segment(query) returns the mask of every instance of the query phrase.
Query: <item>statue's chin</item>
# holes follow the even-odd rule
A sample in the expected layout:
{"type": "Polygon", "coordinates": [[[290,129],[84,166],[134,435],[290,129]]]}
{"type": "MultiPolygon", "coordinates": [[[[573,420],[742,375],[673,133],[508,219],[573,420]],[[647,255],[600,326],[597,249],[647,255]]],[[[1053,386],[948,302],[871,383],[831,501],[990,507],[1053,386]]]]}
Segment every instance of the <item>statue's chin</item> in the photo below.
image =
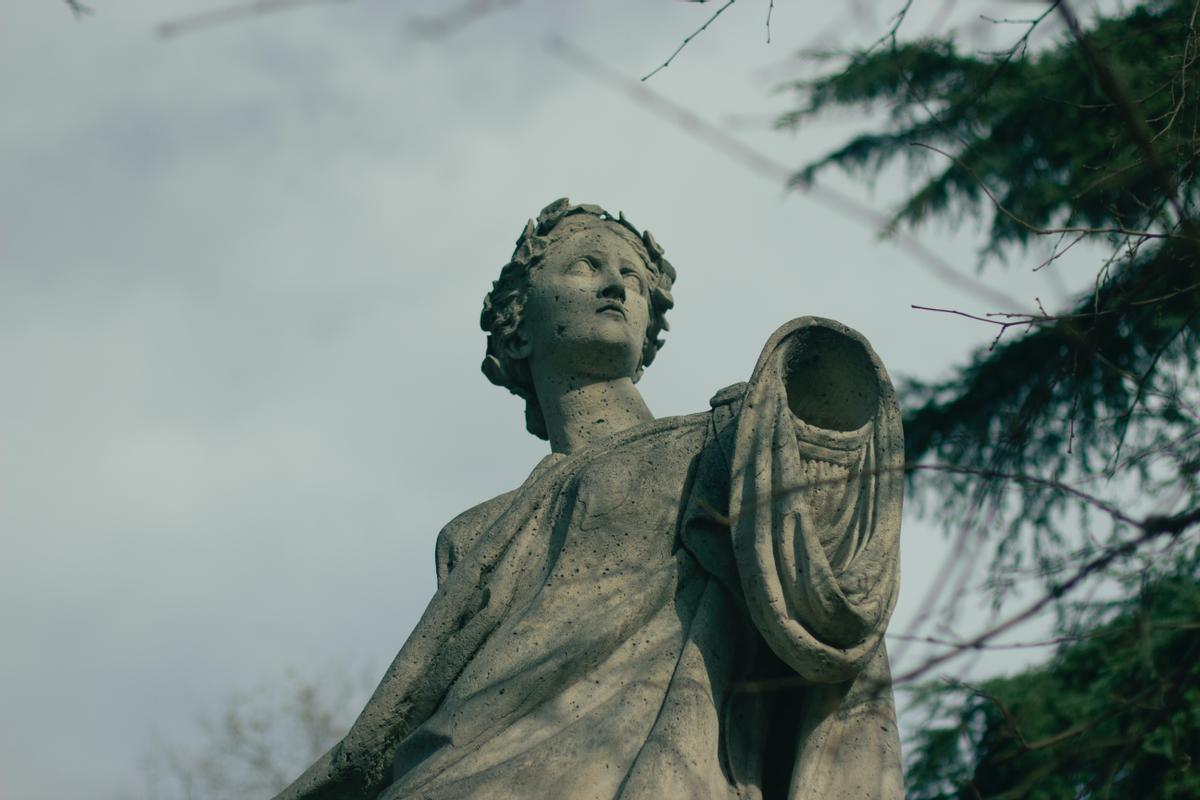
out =
{"type": "MultiPolygon", "coordinates": [[[[553,369],[560,375],[598,380],[616,380],[622,378],[633,378],[640,362],[640,349],[634,347],[626,337],[610,336],[591,336],[585,339],[573,340],[560,340],[554,347],[553,369]]],[[[536,361],[533,366],[536,371],[536,361]]]]}

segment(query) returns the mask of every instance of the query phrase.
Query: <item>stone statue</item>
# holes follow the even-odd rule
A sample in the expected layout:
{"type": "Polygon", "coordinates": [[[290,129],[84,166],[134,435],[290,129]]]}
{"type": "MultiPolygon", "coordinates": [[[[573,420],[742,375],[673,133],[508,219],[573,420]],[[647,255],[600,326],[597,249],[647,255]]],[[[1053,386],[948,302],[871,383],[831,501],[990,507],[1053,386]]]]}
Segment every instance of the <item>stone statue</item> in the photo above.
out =
{"type": "Polygon", "coordinates": [[[561,199],[529,222],[484,304],[481,323],[488,336],[483,372],[525,400],[528,431],[549,441],[551,450],[519,488],[466,511],[441,530],[436,545],[438,591],[350,732],[276,800],[490,800],[516,798],[774,800],[894,800],[903,796],[896,724],[883,633],[896,599],[903,460],[902,431],[893,388],[879,360],[862,336],[834,321],[805,316],[785,324],[769,339],[748,381],[717,391],[705,413],[655,420],[634,385],[662,345],[675,271],[652,236],[600,208],[561,199]]]}

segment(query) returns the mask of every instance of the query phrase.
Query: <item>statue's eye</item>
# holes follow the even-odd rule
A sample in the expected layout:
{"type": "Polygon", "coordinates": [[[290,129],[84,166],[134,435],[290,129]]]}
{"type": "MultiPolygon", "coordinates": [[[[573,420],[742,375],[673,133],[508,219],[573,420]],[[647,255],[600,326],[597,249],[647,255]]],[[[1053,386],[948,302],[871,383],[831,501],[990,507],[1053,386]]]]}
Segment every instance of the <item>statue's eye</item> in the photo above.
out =
{"type": "Polygon", "coordinates": [[[567,270],[567,274],[589,275],[595,271],[595,267],[589,259],[581,258],[572,263],[567,270]]]}
{"type": "Polygon", "coordinates": [[[636,292],[641,293],[645,291],[645,285],[642,277],[637,271],[631,268],[622,270],[622,274],[625,285],[636,292]]]}

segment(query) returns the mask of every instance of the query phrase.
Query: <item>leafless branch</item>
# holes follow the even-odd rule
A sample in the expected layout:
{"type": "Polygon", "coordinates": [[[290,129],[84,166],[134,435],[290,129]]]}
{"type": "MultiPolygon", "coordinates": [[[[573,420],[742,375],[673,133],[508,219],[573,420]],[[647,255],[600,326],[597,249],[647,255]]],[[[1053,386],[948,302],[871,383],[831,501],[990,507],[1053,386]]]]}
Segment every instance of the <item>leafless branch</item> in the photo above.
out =
{"type": "Polygon", "coordinates": [[[1027,19],[1009,19],[1005,18],[997,19],[981,15],[982,19],[997,24],[1023,24],[1027,26],[1022,36],[1008,48],[1003,51],[999,51],[993,54],[1002,57],[1001,66],[1006,64],[1014,58],[1025,53],[1033,33],[1049,15],[1055,11],[1060,0],[1053,0],[1042,13],[1035,17],[1027,19]]]}
{"type": "MultiPolygon", "coordinates": [[[[938,573],[928,586],[911,623],[912,631],[920,630],[934,614],[943,596],[958,596],[969,575],[975,555],[984,542],[984,536],[972,535],[978,531],[992,528],[1000,510],[994,506],[987,510],[986,516],[981,525],[975,525],[975,515],[980,510],[978,496],[972,500],[970,512],[964,516],[964,521],[960,526],[953,545],[945,555],[938,573]],[[958,575],[957,579],[952,581],[956,571],[958,575]]],[[[902,645],[892,653],[896,663],[900,662],[908,648],[902,645]]]]}
{"type": "MultiPolygon", "coordinates": [[[[1083,233],[1078,234],[1067,246],[1060,249],[1061,241],[1066,236],[1065,232],[1060,238],[1053,248],[1050,256],[1033,268],[1031,271],[1036,272],[1040,271],[1047,266],[1062,257],[1084,239],[1086,238],[1087,234],[1083,233]]],[[[1051,272],[1046,274],[1054,275],[1056,273],[1051,272]]]]}
{"type": "Polygon", "coordinates": [[[967,642],[931,636],[925,636],[909,634],[896,634],[888,633],[886,638],[902,641],[926,644],[957,649],[985,649],[994,650],[1017,649],[1033,649],[1051,647],[1070,642],[1083,641],[1094,637],[1096,635],[1072,636],[1066,636],[1030,642],[1025,642],[982,644],[972,646],[967,642]]]}
{"type": "MultiPolygon", "coordinates": [[[[912,642],[959,649],[980,649],[997,650],[1020,649],[1038,649],[1128,633],[1130,628],[1115,628],[1075,635],[1060,636],[1035,641],[981,644],[972,644],[968,642],[931,636],[897,633],[886,633],[887,638],[901,641],[912,642]]],[[[1171,631],[1200,629],[1200,623],[1190,622],[1184,622],[1176,624],[1154,624],[1146,626],[1149,630],[1171,631]]]]}
{"type": "MultiPolygon", "coordinates": [[[[924,306],[914,304],[909,307],[914,309],[960,316],[965,318],[998,326],[999,330],[989,346],[989,350],[994,349],[999,342],[1003,334],[1013,326],[1030,328],[1034,325],[1061,321],[1065,319],[1073,319],[1079,316],[1096,316],[1093,314],[1058,317],[1042,314],[1038,315],[1030,314],[999,312],[990,312],[984,317],[959,310],[924,306]],[[1015,317],[1008,320],[995,319],[996,316],[1015,317]]],[[[1111,312],[1097,312],[1101,313],[1113,313],[1111,312]]]]}
{"type": "MultiPolygon", "coordinates": [[[[981,646],[1007,631],[1036,616],[1051,604],[1072,591],[1091,576],[1104,570],[1114,563],[1135,553],[1144,545],[1165,536],[1176,536],[1200,521],[1200,507],[1184,513],[1170,516],[1153,515],[1135,523],[1141,533],[1136,537],[1109,548],[1103,553],[1081,565],[1069,579],[1054,586],[1040,598],[1018,613],[963,643],[962,648],[928,659],[925,663],[895,678],[893,684],[911,682],[925,675],[933,669],[970,650],[981,646]]],[[[1119,511],[1112,510],[1114,517],[1130,519],[1119,511]]]]}
{"type": "Polygon", "coordinates": [[[900,9],[891,17],[889,29],[865,50],[868,53],[884,44],[889,44],[893,49],[896,45],[899,31],[905,20],[913,4],[914,0],[905,0],[900,9]]]}
{"type": "Polygon", "coordinates": [[[704,31],[723,13],[737,1],[735,0],[727,0],[727,2],[716,10],[700,27],[691,34],[684,38],[682,42],[668,58],[663,63],[641,78],[643,82],[647,80],[658,72],[668,67],[678,54],[695,38],[704,31]]]}
{"type": "MultiPolygon", "coordinates": [[[[1089,578],[1101,572],[1121,560],[1136,554],[1144,545],[1166,536],[1175,537],[1200,522],[1200,506],[1184,513],[1169,516],[1152,515],[1134,523],[1141,532],[1138,536],[1107,548],[1104,552],[1081,565],[1070,578],[1053,586],[1039,598],[1019,612],[969,639],[963,641],[952,650],[930,657],[921,664],[875,687],[874,691],[883,691],[889,687],[913,682],[925,676],[938,667],[965,654],[980,650],[997,637],[1037,616],[1051,605],[1077,588],[1089,578]]],[[[743,682],[737,688],[744,692],[761,692],[792,688],[804,684],[798,677],[783,678],[743,682]]]]}
{"type": "Polygon", "coordinates": [[[1006,18],[997,18],[984,14],[980,14],[979,18],[987,22],[998,25],[1003,24],[1016,24],[1029,25],[1039,21],[1039,18],[1022,18],[1018,19],[1006,18]]]}
{"type": "MultiPolygon", "coordinates": [[[[689,109],[655,92],[643,83],[629,79],[557,36],[549,36],[544,43],[550,52],[573,67],[625,93],[634,101],[757,174],[779,185],[794,187],[791,167],[756,150],[721,128],[708,122],[689,109]]],[[[964,274],[916,238],[898,231],[886,240],[905,252],[940,281],[979,298],[1011,307],[1021,305],[1017,300],[977,279],[964,274]]],[[[824,206],[877,232],[888,228],[889,218],[843,193],[823,186],[814,185],[805,188],[805,193],[822,202],[824,206]]]]}
{"type": "Polygon", "coordinates": [[[1139,529],[1148,529],[1151,523],[1147,520],[1138,520],[1121,511],[1112,504],[1062,481],[1019,473],[1011,473],[945,464],[918,464],[905,466],[907,472],[943,472],[966,475],[992,480],[1000,480],[1012,483],[1030,485],[1061,492],[1101,511],[1117,522],[1139,529]]]}
{"type": "MultiPolygon", "coordinates": [[[[1029,752],[1048,748],[1086,732],[1102,722],[1128,709],[1131,701],[1118,702],[1117,707],[1097,717],[1076,724],[1056,734],[1031,742],[1026,738],[1015,717],[1007,707],[998,697],[979,688],[959,682],[958,685],[987,700],[999,710],[1020,746],[1020,752],[1029,752]]],[[[997,760],[1009,760],[1016,754],[1010,754],[997,760]]]]}
{"type": "MultiPolygon", "coordinates": [[[[1078,314],[1050,315],[1041,306],[1040,298],[1036,298],[1040,313],[1034,314],[1023,312],[989,312],[982,316],[955,309],[932,307],[914,304],[909,307],[914,309],[954,315],[998,326],[999,330],[988,349],[994,349],[1003,334],[1011,327],[1024,327],[1028,329],[1041,324],[1084,321],[1121,313],[1129,308],[1156,304],[1196,290],[1200,287],[1199,282],[1156,297],[1131,301],[1118,308],[1100,309],[1078,314]]],[[[1196,314],[1192,314],[1178,327],[1174,335],[1165,342],[1152,361],[1147,371],[1138,381],[1140,386],[1147,380],[1167,346],[1187,329],[1195,319],[1196,314]]],[[[1127,413],[1132,413],[1132,407],[1127,413]]]]}
{"type": "Polygon", "coordinates": [[[1122,227],[1094,228],[1069,226],[1057,228],[1043,228],[1032,224],[1021,218],[1005,207],[976,172],[952,154],[926,143],[912,142],[910,146],[926,149],[944,156],[965,172],[976,182],[998,211],[1021,226],[1034,233],[1042,235],[1069,234],[1118,234],[1143,239],[1174,239],[1183,238],[1169,233],[1130,230],[1122,227]]]}
{"type": "Polygon", "coordinates": [[[1153,355],[1150,363],[1140,378],[1137,382],[1135,394],[1129,406],[1119,419],[1120,430],[1110,465],[1114,465],[1119,462],[1120,454],[1128,433],[1135,409],[1143,400],[1149,382],[1155,371],[1159,361],[1169,347],[1187,330],[1191,327],[1200,311],[1199,309],[1189,314],[1170,336],[1165,338],[1153,355]]]}

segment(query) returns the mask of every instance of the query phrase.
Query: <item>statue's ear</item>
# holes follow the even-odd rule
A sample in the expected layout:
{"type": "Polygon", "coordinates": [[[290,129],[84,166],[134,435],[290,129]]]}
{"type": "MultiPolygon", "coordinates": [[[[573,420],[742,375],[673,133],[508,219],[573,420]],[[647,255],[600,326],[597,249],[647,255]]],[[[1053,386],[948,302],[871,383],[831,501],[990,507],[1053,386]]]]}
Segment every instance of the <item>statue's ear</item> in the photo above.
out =
{"type": "Polygon", "coordinates": [[[532,349],[531,342],[527,336],[525,336],[522,330],[518,329],[515,333],[508,337],[503,346],[504,353],[509,359],[518,360],[527,359],[531,354],[532,349]]]}

